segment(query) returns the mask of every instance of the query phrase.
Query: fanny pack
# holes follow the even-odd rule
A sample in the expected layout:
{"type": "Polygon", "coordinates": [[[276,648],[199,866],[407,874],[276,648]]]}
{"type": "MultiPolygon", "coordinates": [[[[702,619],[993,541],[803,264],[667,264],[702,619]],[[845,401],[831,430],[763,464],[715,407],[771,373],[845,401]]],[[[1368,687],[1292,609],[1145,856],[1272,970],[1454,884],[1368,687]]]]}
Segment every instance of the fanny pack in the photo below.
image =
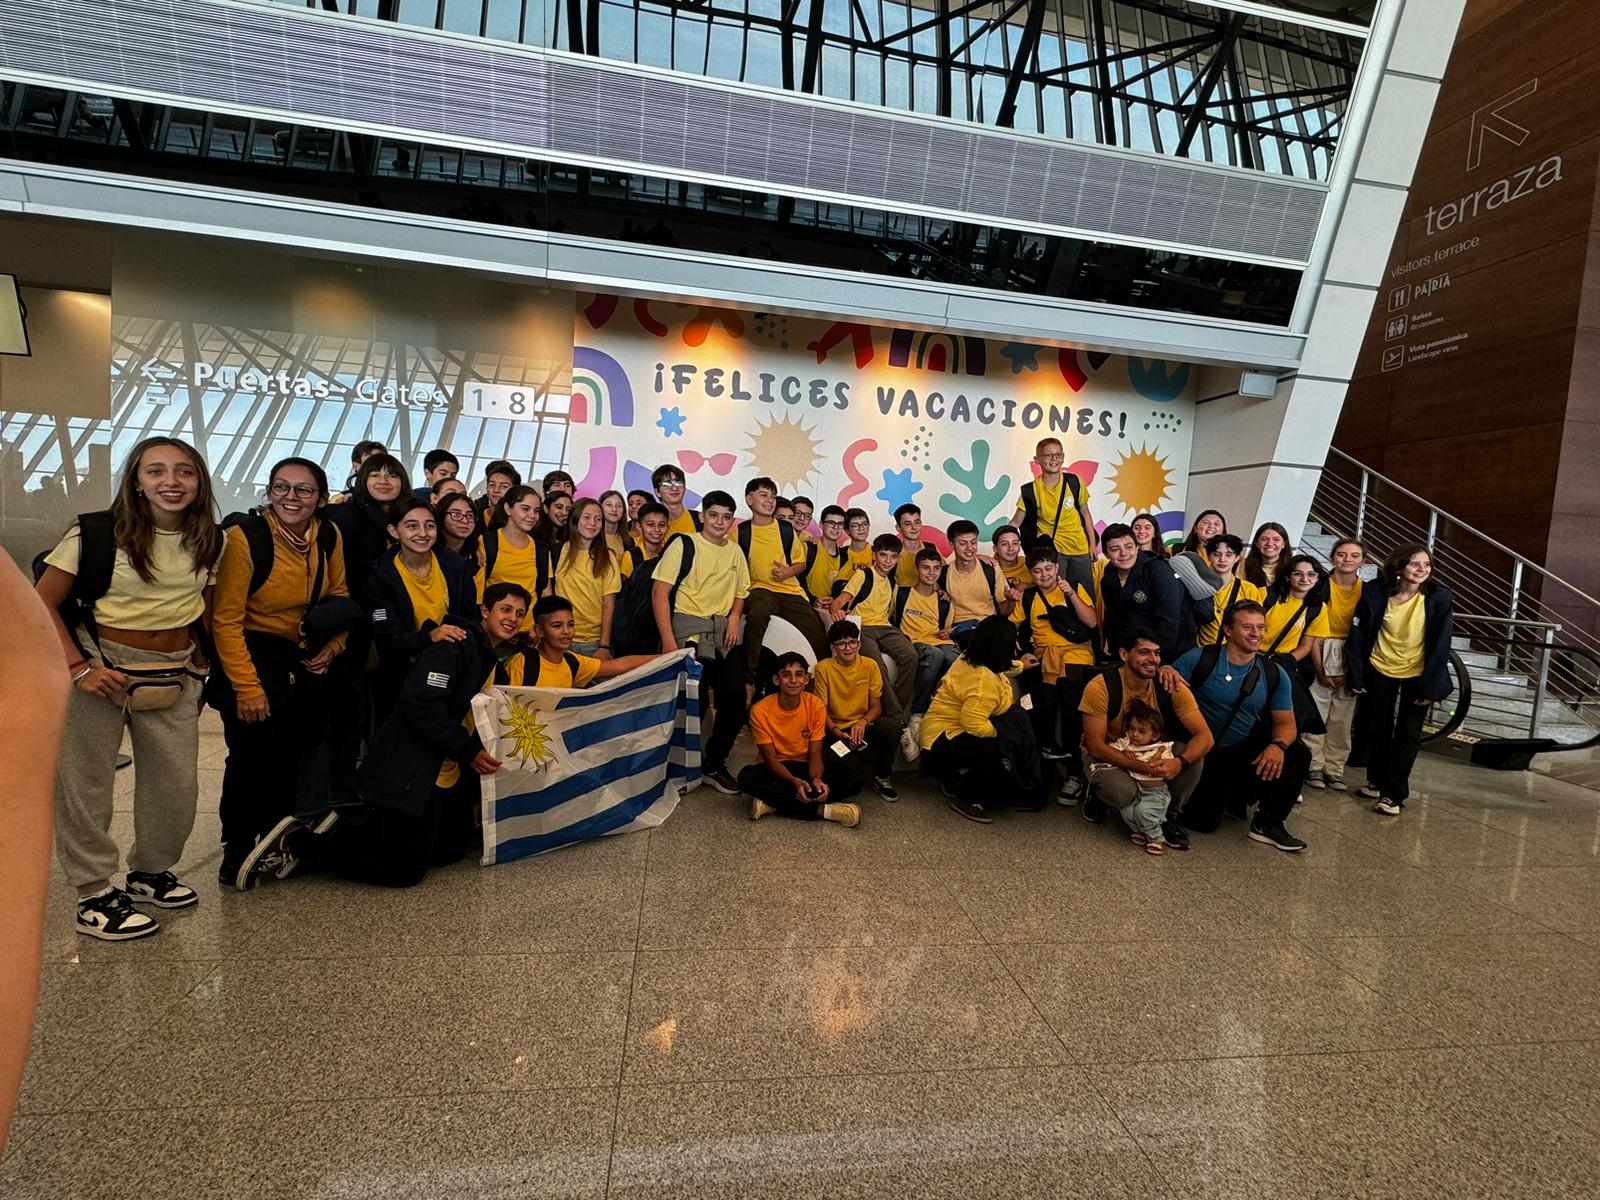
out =
{"type": "Polygon", "coordinates": [[[148,711],[172,707],[182,695],[185,679],[192,679],[204,684],[206,676],[189,668],[192,654],[179,662],[160,665],[123,666],[107,662],[105,666],[126,676],[128,681],[123,687],[123,711],[148,711]]]}

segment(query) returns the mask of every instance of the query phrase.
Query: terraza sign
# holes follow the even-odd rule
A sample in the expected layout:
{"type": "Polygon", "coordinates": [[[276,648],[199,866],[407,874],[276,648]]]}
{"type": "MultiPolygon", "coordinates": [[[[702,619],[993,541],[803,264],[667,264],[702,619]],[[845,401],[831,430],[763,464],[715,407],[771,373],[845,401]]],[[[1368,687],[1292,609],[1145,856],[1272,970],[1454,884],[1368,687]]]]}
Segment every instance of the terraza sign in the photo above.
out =
{"type": "Polygon", "coordinates": [[[1463,196],[1459,199],[1428,209],[1425,214],[1426,234],[1431,236],[1551,186],[1565,177],[1562,156],[1552,155],[1539,164],[1532,165],[1463,196]]]}

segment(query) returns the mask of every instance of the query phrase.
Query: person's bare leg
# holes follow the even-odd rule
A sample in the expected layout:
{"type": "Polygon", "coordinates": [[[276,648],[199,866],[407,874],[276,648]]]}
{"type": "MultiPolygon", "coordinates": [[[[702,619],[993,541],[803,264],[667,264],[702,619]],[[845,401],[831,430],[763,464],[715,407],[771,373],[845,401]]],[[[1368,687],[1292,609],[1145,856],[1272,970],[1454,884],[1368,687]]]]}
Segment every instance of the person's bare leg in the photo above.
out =
{"type": "Polygon", "coordinates": [[[45,902],[50,866],[54,780],[70,682],[61,646],[43,604],[9,557],[0,552],[0,612],[6,613],[6,635],[0,647],[0,743],[13,751],[0,758],[0,795],[5,798],[4,816],[0,820],[0,878],[7,879],[7,903],[0,907],[0,960],[8,965],[0,974],[0,1152],[4,1147],[14,1111],[29,1047],[39,984],[45,902]]]}

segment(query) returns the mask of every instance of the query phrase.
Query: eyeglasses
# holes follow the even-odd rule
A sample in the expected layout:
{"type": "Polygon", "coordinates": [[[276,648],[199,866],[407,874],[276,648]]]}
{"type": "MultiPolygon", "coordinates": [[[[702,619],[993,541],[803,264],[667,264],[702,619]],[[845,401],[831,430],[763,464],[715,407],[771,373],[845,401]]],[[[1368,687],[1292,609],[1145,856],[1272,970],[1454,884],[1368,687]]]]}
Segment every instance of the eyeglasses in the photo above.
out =
{"type": "Polygon", "coordinates": [[[1302,579],[1314,579],[1318,576],[1315,571],[1298,570],[1291,572],[1291,578],[1302,579]]]}
{"type": "Polygon", "coordinates": [[[318,495],[320,490],[317,486],[308,484],[296,484],[292,485],[286,481],[278,480],[271,483],[268,490],[270,495],[277,497],[283,497],[288,495],[292,492],[296,497],[307,498],[318,495]]]}
{"type": "Polygon", "coordinates": [[[860,642],[860,638],[850,637],[848,638],[842,637],[833,641],[832,645],[839,646],[843,645],[850,646],[857,646],[860,642]]]}
{"type": "Polygon", "coordinates": [[[658,487],[661,489],[683,489],[686,485],[684,480],[662,480],[658,487]]]}
{"type": "Polygon", "coordinates": [[[1038,457],[1040,462],[1060,462],[1064,461],[1064,454],[1055,454],[1053,455],[1043,455],[1038,457]]]}

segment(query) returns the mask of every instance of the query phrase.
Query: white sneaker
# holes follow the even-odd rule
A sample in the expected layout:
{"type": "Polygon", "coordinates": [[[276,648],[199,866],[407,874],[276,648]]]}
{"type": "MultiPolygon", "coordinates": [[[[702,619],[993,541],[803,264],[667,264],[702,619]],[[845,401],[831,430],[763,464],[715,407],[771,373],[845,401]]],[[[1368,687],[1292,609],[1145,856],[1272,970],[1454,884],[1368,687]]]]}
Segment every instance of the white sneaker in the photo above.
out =
{"type": "Polygon", "coordinates": [[[823,819],[849,827],[856,827],[860,821],[860,807],[853,803],[843,802],[825,804],[823,810],[823,819]]]}
{"type": "Polygon", "coordinates": [[[900,748],[903,756],[908,764],[914,764],[920,759],[921,749],[917,739],[917,735],[909,724],[902,732],[900,736],[900,748]]]}
{"type": "Polygon", "coordinates": [[[750,804],[749,817],[752,821],[757,820],[776,811],[773,807],[758,798],[753,797],[750,804]]]}

